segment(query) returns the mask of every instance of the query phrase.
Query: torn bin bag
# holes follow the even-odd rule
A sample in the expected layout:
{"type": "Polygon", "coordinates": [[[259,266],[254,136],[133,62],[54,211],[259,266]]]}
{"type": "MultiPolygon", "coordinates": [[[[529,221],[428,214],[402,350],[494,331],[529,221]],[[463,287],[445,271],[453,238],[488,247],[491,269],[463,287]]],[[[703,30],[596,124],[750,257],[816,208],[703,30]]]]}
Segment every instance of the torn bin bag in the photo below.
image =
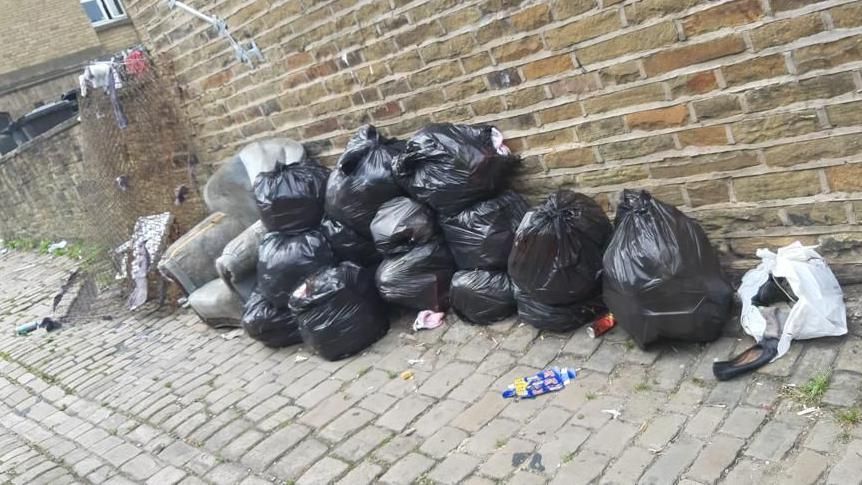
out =
{"type": "Polygon", "coordinates": [[[404,151],[404,142],[399,140],[383,138],[374,126],[365,125],[353,136],[329,177],[326,190],[325,211],[328,217],[344,224],[366,237],[370,237],[369,226],[380,205],[392,198],[404,193],[393,177],[391,168],[393,158],[404,151]]]}
{"type": "Polygon", "coordinates": [[[646,191],[624,190],[617,210],[615,232],[604,256],[604,300],[622,328],[626,330],[641,348],[661,338],[700,342],[713,341],[720,335],[723,325],[730,316],[733,291],[721,272],[718,256],[700,225],[677,209],[655,199],[646,191]]]}
{"type": "Polygon", "coordinates": [[[560,305],[550,305],[539,302],[521,291],[515,285],[514,292],[518,312],[519,320],[540,330],[555,332],[569,332],[592,322],[601,316],[606,310],[599,296],[575,303],[560,305]]]}
{"type": "Polygon", "coordinates": [[[422,129],[408,141],[406,151],[395,160],[393,170],[398,181],[414,198],[426,203],[443,215],[454,215],[482,200],[496,196],[504,187],[506,178],[518,161],[502,143],[502,136],[496,128],[483,125],[457,125],[446,123],[429,125],[422,129]]]}
{"type": "Polygon", "coordinates": [[[371,225],[371,233],[377,250],[386,255],[402,254],[417,246],[428,242],[437,232],[434,213],[428,206],[407,197],[396,197],[382,205],[375,216],[371,225]]]}
{"type": "Polygon", "coordinates": [[[360,352],[384,336],[389,331],[389,322],[385,306],[374,289],[374,272],[350,262],[344,262],[336,266],[323,269],[310,276],[294,291],[289,306],[296,315],[303,340],[325,359],[333,361],[342,359],[360,352]]]}
{"type": "Polygon", "coordinates": [[[375,266],[382,260],[382,256],[375,248],[373,241],[361,235],[342,223],[324,216],[321,226],[321,230],[329,243],[335,256],[342,261],[351,261],[363,266],[375,266]]]}
{"type": "Polygon", "coordinates": [[[446,241],[459,269],[506,269],[508,259],[512,246],[515,233],[529,206],[527,202],[521,195],[511,191],[507,191],[497,197],[480,202],[454,216],[440,218],[440,225],[445,236],[446,241]]]}
{"type": "Polygon", "coordinates": [[[456,313],[463,319],[473,324],[486,325],[506,318],[514,314],[516,309],[511,283],[507,274],[501,271],[471,270],[469,271],[458,271],[453,276],[450,291],[451,304],[456,313]]]}
{"type": "Polygon", "coordinates": [[[517,230],[508,263],[509,274],[514,284],[525,294],[539,302],[550,305],[566,305],[593,297],[602,290],[600,278],[603,250],[612,233],[610,222],[600,206],[588,196],[566,190],[561,190],[549,196],[547,200],[524,216],[517,230]]]}
{"type": "Polygon", "coordinates": [[[254,196],[260,215],[260,220],[269,231],[278,231],[296,234],[316,228],[320,223],[323,214],[326,183],[329,173],[328,169],[313,161],[305,160],[300,162],[287,165],[278,164],[273,171],[259,173],[254,184],[254,196]]]}
{"type": "Polygon", "coordinates": [[[255,290],[250,296],[246,303],[242,318],[242,326],[246,333],[253,339],[262,342],[266,347],[280,348],[300,343],[302,340],[295,317],[287,307],[282,308],[272,305],[255,290]]]}
{"type": "Polygon", "coordinates": [[[264,298],[279,307],[285,307],[289,304],[290,295],[306,276],[321,268],[335,263],[335,258],[326,240],[319,231],[309,231],[299,235],[292,235],[276,232],[266,233],[259,249],[257,272],[258,280],[258,290],[264,298]]]}
{"type": "Polygon", "coordinates": [[[449,305],[449,288],[454,269],[454,262],[448,249],[440,239],[417,247],[404,254],[386,260],[377,268],[376,281],[377,288],[384,300],[406,307],[419,310],[445,311],[449,305]]]}

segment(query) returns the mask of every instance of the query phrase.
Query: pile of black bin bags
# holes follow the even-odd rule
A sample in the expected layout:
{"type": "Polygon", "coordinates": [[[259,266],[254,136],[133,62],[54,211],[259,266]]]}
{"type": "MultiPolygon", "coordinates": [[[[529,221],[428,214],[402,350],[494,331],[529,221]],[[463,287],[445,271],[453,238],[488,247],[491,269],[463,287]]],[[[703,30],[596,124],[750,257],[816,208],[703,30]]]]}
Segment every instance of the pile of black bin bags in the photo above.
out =
{"type": "Polygon", "coordinates": [[[662,338],[682,341],[707,342],[717,339],[732,310],[733,289],[722,274],[718,256],[700,225],[677,209],[655,199],[645,191],[624,190],[615,217],[615,232],[604,255],[604,300],[619,322],[641,349],[662,338]]]}
{"type": "Polygon", "coordinates": [[[602,256],[612,233],[610,221],[600,206],[588,196],[565,189],[552,194],[539,206],[526,214],[516,232],[514,246],[508,261],[509,274],[513,282],[519,317],[522,321],[542,330],[561,332],[572,330],[593,321],[605,311],[601,298],[601,282],[602,256]]]}
{"type": "Polygon", "coordinates": [[[518,194],[505,190],[507,178],[519,160],[502,144],[502,135],[493,126],[433,124],[424,128],[408,141],[405,152],[395,160],[394,175],[414,200],[406,198],[394,199],[381,207],[372,225],[372,233],[379,250],[389,255],[378,271],[378,287],[386,300],[401,304],[418,304],[417,309],[445,310],[448,303],[466,322],[488,324],[514,314],[515,305],[511,284],[505,269],[515,230],[527,207],[526,201],[518,194]]]}

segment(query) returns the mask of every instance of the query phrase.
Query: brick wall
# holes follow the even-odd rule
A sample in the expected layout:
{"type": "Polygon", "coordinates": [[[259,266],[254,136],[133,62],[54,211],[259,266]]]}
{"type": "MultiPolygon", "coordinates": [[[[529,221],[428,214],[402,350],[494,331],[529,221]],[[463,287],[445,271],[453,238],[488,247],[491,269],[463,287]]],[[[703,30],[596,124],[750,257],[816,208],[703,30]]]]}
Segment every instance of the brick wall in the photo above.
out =
{"type": "Polygon", "coordinates": [[[646,188],[701,220],[731,267],[748,265],[757,247],[792,242],[821,243],[845,279],[862,277],[857,266],[862,240],[862,143],[862,1],[770,0],[469,0],[226,0],[190,2],[225,18],[236,32],[253,35],[268,59],[263,67],[251,71],[235,61],[226,43],[208,32],[205,25],[154,0],[126,0],[133,20],[150,48],[174,63],[202,160],[216,161],[253,139],[275,135],[293,136],[318,150],[326,162],[334,161],[353,130],[370,121],[391,135],[406,136],[430,121],[485,122],[498,125],[527,162],[516,183],[533,197],[563,186],[592,194],[610,210],[621,188],[646,188]]]}
{"type": "Polygon", "coordinates": [[[83,159],[80,143],[80,124],[75,120],[70,120],[15,151],[0,158],[0,238],[10,239],[19,238],[47,239],[56,240],[63,238],[81,239],[87,226],[84,204],[78,185],[83,175],[83,159]]]}
{"type": "Polygon", "coordinates": [[[50,79],[29,83],[24,87],[18,87],[0,92],[0,111],[9,112],[15,119],[33,110],[35,102],[40,101],[48,102],[58,100],[61,94],[75,88],[79,85],[78,81],[79,71],[75,71],[50,79]]]}
{"type": "Polygon", "coordinates": [[[140,43],[138,35],[133,25],[129,22],[118,22],[104,27],[98,28],[96,31],[100,43],[106,52],[111,53],[119,52],[140,43]]]}
{"type": "Polygon", "coordinates": [[[82,9],[79,2],[74,0],[0,0],[0,40],[2,40],[2,55],[0,55],[0,75],[42,64],[75,53],[99,47],[99,40],[82,9]]]}

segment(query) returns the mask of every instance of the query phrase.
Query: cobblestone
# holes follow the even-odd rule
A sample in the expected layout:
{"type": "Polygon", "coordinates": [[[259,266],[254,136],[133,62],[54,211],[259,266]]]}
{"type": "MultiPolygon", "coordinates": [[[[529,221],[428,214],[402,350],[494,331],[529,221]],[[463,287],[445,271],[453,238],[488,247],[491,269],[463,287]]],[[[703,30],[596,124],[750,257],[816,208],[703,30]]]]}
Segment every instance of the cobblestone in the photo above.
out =
{"type": "MultiPolygon", "coordinates": [[[[510,321],[487,328],[468,327],[453,317],[444,332],[410,333],[408,320],[395,322],[389,336],[363,354],[340,362],[326,362],[297,347],[272,351],[246,338],[226,340],[187,311],[127,314],[117,301],[114,321],[75,322],[54,335],[34,334],[25,339],[0,332],[0,483],[144,483],[151,485],[222,483],[257,485],[276,482],[357,484],[382,483],[462,483],[467,485],[552,483],[651,484],[761,483],[765,477],[781,477],[787,483],[855,483],[861,475],[862,429],[836,424],[832,412],[859,404],[860,325],[851,318],[851,338],[794,342],[792,353],[756,374],[720,384],[711,377],[711,360],[728,356],[749,343],[726,337],[706,346],[679,344],[646,350],[627,348],[627,335],[620,328],[601,339],[589,339],[582,330],[568,335],[545,334],[510,321]],[[579,375],[566,390],[532,400],[503,400],[498,393],[507,383],[547,365],[580,367],[579,375]],[[799,383],[835,367],[824,404],[840,408],[798,417],[799,405],[780,392],[783,384],[799,383]],[[417,374],[411,382],[396,377],[409,367],[417,374]]],[[[11,326],[25,315],[8,302],[27,297],[27,311],[47,314],[55,288],[46,288],[45,281],[61,281],[62,261],[15,253],[0,255],[0,274],[15,276],[0,280],[0,321],[11,326]],[[38,262],[30,271],[13,271],[38,262]]],[[[859,305],[853,292],[849,304],[859,305]]]]}

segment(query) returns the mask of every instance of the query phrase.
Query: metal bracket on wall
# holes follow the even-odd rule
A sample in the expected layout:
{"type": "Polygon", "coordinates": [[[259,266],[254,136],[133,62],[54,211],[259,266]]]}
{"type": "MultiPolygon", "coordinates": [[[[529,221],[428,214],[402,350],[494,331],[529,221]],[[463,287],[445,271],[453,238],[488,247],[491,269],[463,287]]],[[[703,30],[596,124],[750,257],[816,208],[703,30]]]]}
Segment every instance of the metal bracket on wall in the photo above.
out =
{"type": "Polygon", "coordinates": [[[265,60],[261,51],[253,39],[251,39],[244,45],[237,41],[230,32],[226,22],[222,19],[218,17],[205,14],[190,6],[178,0],[165,0],[168,8],[172,10],[176,7],[210,24],[216,31],[220,37],[226,38],[231,46],[238,61],[243,63],[252,68],[256,67],[254,62],[261,63],[265,60]]]}

